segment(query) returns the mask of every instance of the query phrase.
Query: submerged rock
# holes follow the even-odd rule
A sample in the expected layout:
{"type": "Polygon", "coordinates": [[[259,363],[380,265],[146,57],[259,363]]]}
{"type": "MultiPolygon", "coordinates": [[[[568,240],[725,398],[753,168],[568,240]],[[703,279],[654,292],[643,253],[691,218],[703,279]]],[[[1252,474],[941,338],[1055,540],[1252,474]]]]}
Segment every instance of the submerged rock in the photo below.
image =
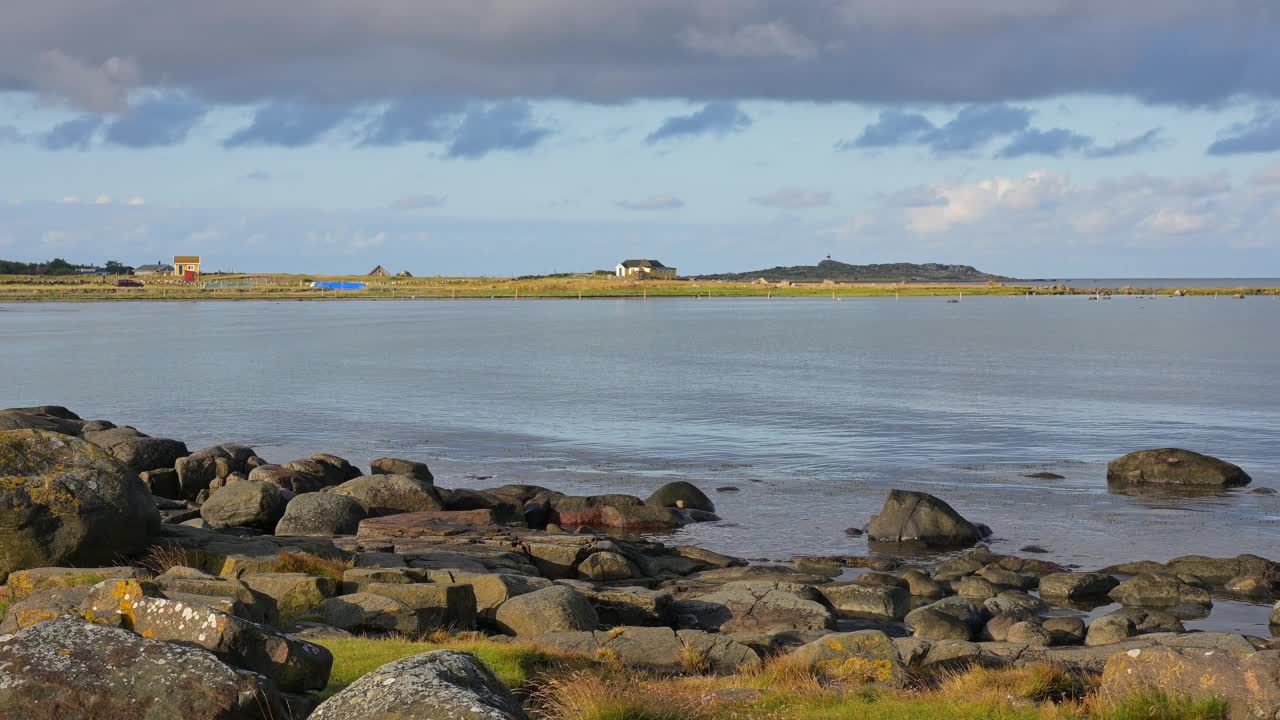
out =
{"type": "Polygon", "coordinates": [[[160,529],[160,516],[150,495],[135,473],[100,448],[77,438],[43,430],[0,431],[0,581],[14,570],[61,565],[97,566],[107,564],[121,556],[140,552],[160,529]]]}
{"type": "Polygon", "coordinates": [[[1176,448],[1165,448],[1138,451],[1121,457],[1108,464],[1107,478],[1109,483],[1117,485],[1158,485],[1232,487],[1248,485],[1251,481],[1250,476],[1237,466],[1214,457],[1176,448]]]}
{"type": "Polygon", "coordinates": [[[891,490],[880,513],[872,518],[867,530],[868,536],[874,541],[896,543],[916,543],[931,547],[966,547],[977,543],[983,536],[978,527],[964,518],[944,501],[926,493],[898,490],[891,490]]]}
{"type": "Polygon", "coordinates": [[[714,503],[699,489],[691,483],[684,481],[675,481],[662,486],[645,500],[645,504],[657,507],[674,507],[699,510],[707,512],[715,512],[714,503]]]}

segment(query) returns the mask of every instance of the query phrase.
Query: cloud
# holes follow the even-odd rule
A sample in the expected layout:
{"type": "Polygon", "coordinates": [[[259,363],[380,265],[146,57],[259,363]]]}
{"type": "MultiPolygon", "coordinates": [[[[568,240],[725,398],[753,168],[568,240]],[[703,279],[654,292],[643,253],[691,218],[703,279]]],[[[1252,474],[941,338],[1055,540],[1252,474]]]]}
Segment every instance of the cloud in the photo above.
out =
{"type": "Polygon", "coordinates": [[[81,203],[81,199],[79,196],[70,195],[62,197],[59,202],[63,204],[68,204],[72,205],[81,203]]]}
{"type": "Polygon", "coordinates": [[[962,109],[946,124],[924,135],[922,140],[936,153],[964,151],[978,148],[997,138],[1020,132],[1028,128],[1032,111],[1025,108],[997,104],[989,106],[969,106],[962,109]]]}
{"type": "Polygon", "coordinates": [[[703,135],[722,136],[743,131],[751,125],[752,119],[735,102],[713,102],[705,105],[700,109],[688,115],[673,116],[666,119],[661,126],[647,136],[646,142],[652,144],[669,140],[703,135]]]}
{"type": "Polygon", "coordinates": [[[466,109],[466,103],[457,99],[414,98],[393,102],[367,124],[358,144],[371,146],[395,146],[413,142],[440,142],[449,138],[456,126],[456,117],[466,109]]]}
{"type": "Polygon", "coordinates": [[[522,100],[511,100],[485,106],[473,105],[464,115],[461,123],[451,137],[446,153],[448,157],[475,159],[496,151],[519,151],[533,148],[552,134],[552,130],[541,126],[534,120],[530,104],[522,100]]]}
{"type": "MultiPolygon", "coordinates": [[[[31,77],[36,90],[63,99],[84,110],[92,112],[118,112],[127,108],[129,91],[140,81],[140,72],[137,62],[131,58],[109,57],[99,64],[93,65],[73,57],[59,49],[45,50],[38,55],[31,77]]],[[[4,34],[0,33],[1,43],[4,34]]]]}
{"type": "Polygon", "coordinates": [[[267,182],[277,178],[277,176],[265,170],[253,170],[241,176],[241,180],[256,182],[267,182]]]}
{"type": "Polygon", "coordinates": [[[351,116],[350,110],[329,106],[309,106],[293,101],[271,102],[258,109],[249,125],[238,130],[224,140],[223,146],[229,148],[256,146],[274,146],[294,148],[310,145],[319,141],[328,133],[351,116]]]}
{"type": "Polygon", "coordinates": [[[1272,111],[1259,111],[1251,121],[1234,125],[1219,134],[1218,140],[1211,144],[1207,151],[1209,155],[1220,156],[1253,153],[1260,153],[1280,151],[1280,112],[1272,111]]]}
{"type": "Polygon", "coordinates": [[[39,140],[41,146],[48,150],[87,150],[93,142],[104,122],[102,117],[95,115],[84,115],[60,123],[43,135],[39,140]]]}
{"type": "Polygon", "coordinates": [[[1121,140],[1107,146],[1093,146],[1085,154],[1093,158],[1111,158],[1138,154],[1159,148],[1167,143],[1160,128],[1155,128],[1133,138],[1121,140]]]}
{"type": "Polygon", "coordinates": [[[404,196],[398,199],[391,204],[391,209],[402,210],[411,210],[437,208],[444,206],[448,200],[445,196],[426,194],[404,196]]]}
{"type": "Polygon", "coordinates": [[[95,199],[94,204],[99,205],[108,205],[112,204],[113,198],[109,195],[105,194],[101,194],[95,199]]]}
{"type": "Polygon", "coordinates": [[[1070,94],[1118,95],[1177,105],[1210,105],[1235,97],[1278,98],[1280,18],[1262,1],[1133,0],[1120,6],[1095,0],[970,0],[796,2],[792,0],[636,0],[491,0],[484,2],[373,0],[357,3],[278,0],[268,3],[168,3],[162,15],[146,0],[88,3],[61,1],[16,7],[0,26],[0,89],[33,90],[74,99],[86,109],[120,111],[125,89],[135,87],[141,76],[162,86],[186,88],[221,105],[259,103],[292,97],[314,104],[355,104],[425,96],[564,98],[594,101],[676,97],[704,101],[727,98],[763,98],[810,101],[972,103],[1011,102],[1070,94]],[[124,47],[134,60],[118,57],[124,47]]]}
{"type": "Polygon", "coordinates": [[[818,191],[793,188],[782,188],[761,196],[751,198],[752,203],[763,206],[795,210],[800,209],[809,209],[825,207],[831,205],[831,193],[827,191],[818,191]]]}
{"type": "Polygon", "coordinates": [[[104,137],[106,143],[134,148],[145,148],[170,146],[182,143],[193,129],[205,116],[209,109],[204,103],[184,93],[178,92],[152,93],[137,102],[128,110],[106,126],[104,137]]]}
{"type": "Polygon", "coordinates": [[[1070,184],[1067,176],[1043,171],[1036,171],[1019,178],[999,177],[972,182],[937,187],[935,191],[940,201],[933,204],[906,208],[906,229],[918,235],[945,233],[957,226],[976,223],[996,211],[1018,211],[1035,210],[1064,196],[1068,191],[1070,184]]]}
{"type": "Polygon", "coordinates": [[[1060,128],[1048,130],[1027,129],[996,155],[1001,158],[1014,158],[1032,155],[1039,155],[1057,157],[1067,153],[1082,151],[1093,144],[1093,139],[1078,133],[1060,128]]]}
{"type": "Polygon", "coordinates": [[[1209,219],[1207,215],[1191,213],[1171,208],[1162,208],[1145,220],[1143,224],[1155,232],[1167,235],[1178,235],[1197,232],[1204,229],[1208,223],[1209,219]]]}
{"type": "Polygon", "coordinates": [[[922,114],[895,110],[884,110],[876,121],[866,126],[856,139],[839,142],[836,148],[845,150],[902,146],[923,146],[938,154],[968,151],[983,147],[993,140],[1027,131],[1032,113],[1029,109],[999,103],[990,105],[971,105],[963,107],[945,124],[937,126],[922,114]]]}
{"type": "Polygon", "coordinates": [[[892,147],[899,145],[914,144],[935,128],[934,124],[922,114],[891,109],[882,111],[876,121],[866,126],[858,137],[850,141],[843,141],[836,146],[840,149],[892,147]]]}
{"type": "Polygon", "coordinates": [[[684,207],[684,202],[678,198],[671,195],[657,195],[639,200],[627,200],[616,202],[617,206],[624,209],[636,211],[653,211],[678,209],[684,207]]]}
{"type": "Polygon", "coordinates": [[[140,206],[145,205],[145,199],[139,196],[133,196],[128,199],[126,204],[130,206],[140,206]]]}
{"type": "Polygon", "coordinates": [[[1014,140],[997,154],[997,158],[1014,158],[1033,155],[1057,157],[1074,154],[1090,158],[1112,158],[1136,154],[1159,147],[1164,142],[1160,129],[1153,129],[1133,138],[1123,139],[1107,146],[1098,146],[1094,138],[1062,128],[1043,130],[1031,128],[1018,135],[1014,140]]]}
{"type": "Polygon", "coordinates": [[[0,144],[19,143],[24,142],[26,138],[25,134],[16,127],[9,125],[0,125],[0,144]]]}
{"type": "Polygon", "coordinates": [[[793,60],[810,60],[818,55],[818,49],[812,40],[798,33],[784,22],[774,21],[766,23],[745,25],[722,31],[709,31],[694,27],[686,30],[683,40],[686,47],[696,52],[726,59],[745,59],[782,58],[793,60]]]}

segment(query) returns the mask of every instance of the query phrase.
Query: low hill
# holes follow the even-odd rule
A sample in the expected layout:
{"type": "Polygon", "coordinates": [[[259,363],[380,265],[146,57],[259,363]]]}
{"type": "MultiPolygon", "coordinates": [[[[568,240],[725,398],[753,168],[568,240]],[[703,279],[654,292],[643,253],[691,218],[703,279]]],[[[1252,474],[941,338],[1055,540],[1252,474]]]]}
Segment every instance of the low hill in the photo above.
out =
{"type": "Polygon", "coordinates": [[[1006,281],[1012,278],[985,273],[967,265],[897,263],[857,265],[826,259],[815,265],[780,267],[741,273],[727,273],[700,276],[696,279],[732,281],[753,281],[762,278],[772,282],[786,281],[799,282],[821,282],[827,280],[838,282],[969,282],[1006,281]]]}

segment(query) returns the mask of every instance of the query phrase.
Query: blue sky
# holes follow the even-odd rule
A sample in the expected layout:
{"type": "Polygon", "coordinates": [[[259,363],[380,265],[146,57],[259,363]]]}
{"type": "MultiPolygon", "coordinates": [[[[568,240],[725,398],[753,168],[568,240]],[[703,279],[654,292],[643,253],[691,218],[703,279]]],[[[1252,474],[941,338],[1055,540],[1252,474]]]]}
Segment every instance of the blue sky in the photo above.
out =
{"type": "Polygon", "coordinates": [[[300,2],[149,3],[129,0],[89,7],[67,0],[0,3],[0,258],[140,263],[199,253],[213,270],[360,273],[375,264],[422,274],[520,274],[605,268],[623,257],[656,257],[691,274],[814,262],[827,254],[849,262],[949,262],[1025,277],[1280,276],[1280,9],[1259,2],[1132,1],[1119,10],[1093,0],[874,1],[672,0],[574,2],[555,0],[300,2]]]}

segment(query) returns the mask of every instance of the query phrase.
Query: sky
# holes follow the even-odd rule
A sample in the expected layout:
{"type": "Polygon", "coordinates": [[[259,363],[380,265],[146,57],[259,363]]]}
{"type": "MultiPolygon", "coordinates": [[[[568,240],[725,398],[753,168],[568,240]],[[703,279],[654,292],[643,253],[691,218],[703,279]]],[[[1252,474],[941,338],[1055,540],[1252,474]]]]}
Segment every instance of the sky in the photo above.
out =
{"type": "Polygon", "coordinates": [[[610,268],[625,257],[655,258],[689,275],[818,262],[956,262],[1016,277],[1280,277],[1280,3],[1275,0],[677,0],[293,0],[149,1],[0,0],[0,258],[140,265],[198,253],[209,271],[360,274],[378,264],[420,275],[520,275],[610,268]]]}

